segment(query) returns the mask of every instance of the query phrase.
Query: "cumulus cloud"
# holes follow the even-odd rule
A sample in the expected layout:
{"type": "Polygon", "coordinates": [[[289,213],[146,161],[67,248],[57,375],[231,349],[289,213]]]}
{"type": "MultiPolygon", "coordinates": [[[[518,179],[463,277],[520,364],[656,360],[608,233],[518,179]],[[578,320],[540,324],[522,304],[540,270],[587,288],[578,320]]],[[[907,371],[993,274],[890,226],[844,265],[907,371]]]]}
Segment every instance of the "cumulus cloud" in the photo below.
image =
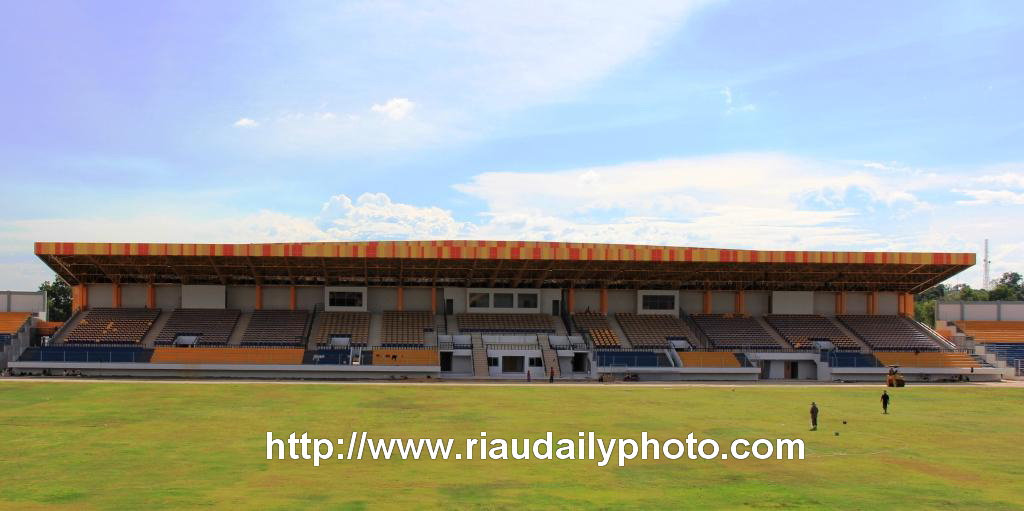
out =
{"type": "Polygon", "coordinates": [[[237,120],[233,125],[234,127],[239,128],[254,128],[260,126],[259,122],[247,117],[244,117],[237,120]]]}
{"type": "Polygon", "coordinates": [[[375,104],[371,106],[371,111],[384,115],[395,120],[401,120],[405,118],[411,113],[415,106],[414,102],[406,98],[396,97],[388,100],[381,104],[375,104]]]}
{"type": "Polygon", "coordinates": [[[734,104],[733,92],[730,87],[725,87],[718,92],[724,97],[726,109],[724,113],[728,114],[750,112],[756,111],[756,105],[751,103],[741,104],[734,104]]]}
{"type": "MultiPolygon", "coordinates": [[[[1024,203],[1021,193],[990,185],[990,195],[976,189],[956,191],[950,184],[990,182],[1001,172],[932,171],[899,165],[826,161],[775,154],[732,154],[542,172],[485,172],[455,186],[456,190],[485,206],[472,217],[462,218],[438,205],[398,203],[385,193],[341,194],[321,199],[305,214],[266,210],[204,218],[192,212],[153,210],[141,216],[12,220],[5,227],[5,236],[0,237],[0,265],[23,268],[18,275],[5,275],[8,287],[34,287],[42,267],[31,258],[31,242],[38,240],[205,242],[262,242],[387,239],[506,239],[653,244],[765,249],[942,251],[976,251],[984,238],[992,238],[996,261],[993,272],[1019,270],[1024,261],[1024,242],[1018,226],[1024,203]],[[968,197],[958,202],[950,197],[968,197]]],[[[959,281],[977,281],[976,268],[958,277],[959,281]]],[[[204,211],[200,203],[190,211],[204,211]]]]}

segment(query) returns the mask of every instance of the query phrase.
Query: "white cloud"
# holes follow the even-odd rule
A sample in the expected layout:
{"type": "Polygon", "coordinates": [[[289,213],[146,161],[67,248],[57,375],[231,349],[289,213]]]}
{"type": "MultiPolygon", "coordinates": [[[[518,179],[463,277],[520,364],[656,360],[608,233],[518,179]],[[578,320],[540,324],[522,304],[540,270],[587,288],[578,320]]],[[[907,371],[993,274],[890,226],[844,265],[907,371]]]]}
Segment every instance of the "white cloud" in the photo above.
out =
{"type": "Polygon", "coordinates": [[[233,126],[237,128],[254,128],[260,126],[259,122],[247,117],[243,117],[236,121],[233,126]]]}
{"type": "Polygon", "coordinates": [[[752,112],[756,110],[756,105],[749,103],[739,105],[734,103],[733,93],[730,87],[725,87],[718,92],[724,97],[726,109],[725,114],[752,112]]]}
{"type": "Polygon", "coordinates": [[[389,100],[382,104],[375,104],[371,106],[371,111],[384,115],[395,120],[401,120],[407,117],[415,107],[415,103],[407,98],[396,97],[389,100]]]}
{"type": "MultiPolygon", "coordinates": [[[[950,183],[984,181],[989,174],[954,170],[939,172],[868,162],[832,162],[775,154],[732,154],[543,172],[486,172],[454,187],[485,206],[475,216],[462,219],[443,207],[395,202],[386,194],[334,195],[304,215],[265,210],[253,213],[223,214],[210,218],[174,209],[152,211],[142,216],[14,220],[7,223],[0,241],[0,265],[13,270],[4,275],[0,287],[32,288],[46,271],[31,255],[32,241],[258,242],[387,239],[506,239],[636,243],[764,249],[945,251],[978,251],[984,238],[992,239],[994,250],[993,274],[1020,269],[1024,262],[1024,238],[1018,224],[1024,209],[1021,194],[992,187],[990,197],[973,190],[959,192],[975,199],[964,205],[952,200],[950,183]]],[[[977,284],[977,268],[956,278],[977,284]]],[[[218,198],[200,199],[191,211],[211,210],[200,202],[218,198]]]]}

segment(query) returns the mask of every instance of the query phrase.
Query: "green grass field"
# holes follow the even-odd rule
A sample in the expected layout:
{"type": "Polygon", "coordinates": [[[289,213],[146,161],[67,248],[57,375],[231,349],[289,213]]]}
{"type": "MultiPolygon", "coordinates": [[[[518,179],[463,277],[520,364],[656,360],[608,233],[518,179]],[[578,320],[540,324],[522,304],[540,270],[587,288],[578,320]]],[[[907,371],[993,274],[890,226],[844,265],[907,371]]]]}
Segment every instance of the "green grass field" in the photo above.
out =
{"type": "Polygon", "coordinates": [[[641,385],[565,386],[337,385],[90,383],[0,382],[0,509],[428,509],[682,509],[1024,509],[1024,454],[1019,437],[1024,429],[1024,387],[911,387],[893,390],[892,415],[881,416],[877,399],[883,387],[792,386],[672,387],[641,385]],[[738,437],[803,438],[808,458],[802,461],[745,461],[635,460],[624,467],[598,467],[591,461],[330,461],[316,469],[307,461],[266,461],[265,433],[307,432],[332,439],[363,429],[378,437],[474,437],[487,430],[489,437],[538,437],[549,430],[569,438],[589,429],[602,436],[639,437],[641,430],[661,438],[682,437],[691,431],[724,444],[738,437]],[[808,432],[807,407],[813,399],[821,406],[821,430],[808,432]]]}

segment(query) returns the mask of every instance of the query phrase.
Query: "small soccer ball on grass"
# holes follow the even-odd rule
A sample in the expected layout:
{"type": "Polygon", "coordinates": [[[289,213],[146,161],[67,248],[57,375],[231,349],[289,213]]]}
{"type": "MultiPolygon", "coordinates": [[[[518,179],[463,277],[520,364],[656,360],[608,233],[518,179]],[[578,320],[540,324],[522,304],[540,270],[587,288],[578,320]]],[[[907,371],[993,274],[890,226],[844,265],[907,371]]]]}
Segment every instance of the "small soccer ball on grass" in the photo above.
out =
{"type": "Polygon", "coordinates": [[[847,421],[844,420],[842,423],[845,425],[847,424],[847,421]]]}
{"type": "Polygon", "coordinates": [[[835,436],[839,436],[840,434],[839,432],[835,432],[834,434],[835,436]]]}

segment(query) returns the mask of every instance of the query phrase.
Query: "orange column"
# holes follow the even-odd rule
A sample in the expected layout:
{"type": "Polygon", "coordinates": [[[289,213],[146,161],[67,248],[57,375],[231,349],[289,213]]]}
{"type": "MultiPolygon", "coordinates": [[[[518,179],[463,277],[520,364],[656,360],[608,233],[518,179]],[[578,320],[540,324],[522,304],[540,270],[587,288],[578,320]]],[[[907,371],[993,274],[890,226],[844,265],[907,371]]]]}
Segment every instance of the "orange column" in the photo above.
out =
{"type": "Polygon", "coordinates": [[[404,287],[400,286],[397,289],[397,311],[404,311],[404,287]]]}
{"type": "Polygon", "coordinates": [[[745,295],[744,290],[737,290],[735,294],[734,312],[737,314],[745,314],[745,295]]]}
{"type": "Polygon", "coordinates": [[[122,294],[121,285],[116,282],[112,284],[112,308],[121,308],[122,304],[122,294]]]}
{"type": "Polygon", "coordinates": [[[261,285],[255,285],[255,310],[262,310],[263,306],[263,291],[261,285]]]}
{"type": "Polygon", "coordinates": [[[87,286],[83,284],[79,284],[72,288],[72,312],[77,312],[88,308],[88,295],[87,286]]]}
{"type": "Polygon", "coordinates": [[[147,285],[147,298],[146,307],[150,309],[156,309],[155,290],[155,286],[151,283],[147,285]]]}
{"type": "Polygon", "coordinates": [[[431,313],[435,315],[437,314],[437,288],[430,288],[431,302],[431,313]]]}
{"type": "Polygon", "coordinates": [[[608,310],[608,292],[607,288],[601,288],[600,291],[600,302],[599,300],[600,313],[607,316],[608,310]]]}
{"type": "Polygon", "coordinates": [[[296,310],[297,306],[297,295],[296,286],[293,285],[289,287],[289,306],[290,310],[296,310]]]}
{"type": "Polygon", "coordinates": [[[867,306],[868,314],[873,315],[877,314],[877,292],[872,290],[867,296],[867,306]]]}
{"type": "Polygon", "coordinates": [[[835,310],[835,314],[840,315],[845,313],[845,306],[844,299],[845,297],[843,292],[835,292],[835,304],[834,308],[835,310]]]}
{"type": "Polygon", "coordinates": [[[712,296],[710,290],[705,290],[703,294],[703,308],[702,312],[705,314],[710,314],[712,310],[712,296]]]}
{"type": "Polygon", "coordinates": [[[567,310],[569,314],[573,314],[575,309],[574,304],[575,306],[575,295],[574,288],[569,288],[567,295],[567,310]]]}

